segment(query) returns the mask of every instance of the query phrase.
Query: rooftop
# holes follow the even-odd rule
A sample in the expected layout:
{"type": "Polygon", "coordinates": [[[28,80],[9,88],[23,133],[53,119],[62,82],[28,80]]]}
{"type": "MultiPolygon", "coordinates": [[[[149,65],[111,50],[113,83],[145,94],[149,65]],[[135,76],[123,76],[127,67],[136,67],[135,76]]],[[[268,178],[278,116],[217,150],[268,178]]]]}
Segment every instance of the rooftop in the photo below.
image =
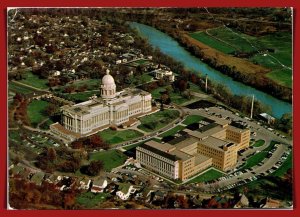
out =
{"type": "Polygon", "coordinates": [[[196,154],[198,155],[195,155],[195,166],[204,162],[210,159],[211,158],[200,154],[196,154]]]}
{"type": "Polygon", "coordinates": [[[211,136],[207,138],[201,141],[200,140],[200,144],[202,144],[209,147],[219,150],[223,150],[223,146],[229,144],[230,144],[230,142],[223,140],[222,140],[211,136]]]}
{"type": "Polygon", "coordinates": [[[194,138],[190,137],[187,138],[185,137],[183,138],[186,138],[186,139],[176,144],[175,143],[176,148],[180,150],[187,147],[188,146],[192,145],[198,142],[198,140],[194,138]]]}

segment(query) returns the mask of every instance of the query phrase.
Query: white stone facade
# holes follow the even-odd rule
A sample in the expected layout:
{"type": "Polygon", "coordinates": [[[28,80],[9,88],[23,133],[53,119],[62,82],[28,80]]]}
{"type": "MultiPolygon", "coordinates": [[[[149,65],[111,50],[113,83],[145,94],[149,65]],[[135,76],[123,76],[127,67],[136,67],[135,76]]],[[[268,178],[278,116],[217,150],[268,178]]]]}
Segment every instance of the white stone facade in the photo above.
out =
{"type": "Polygon", "coordinates": [[[138,89],[126,89],[120,92],[116,92],[116,86],[113,77],[108,73],[102,78],[101,93],[101,98],[97,98],[84,102],[70,106],[70,105],[62,106],[62,124],[66,129],[79,134],[87,134],[96,129],[108,125],[116,125],[118,126],[128,121],[130,117],[144,114],[150,112],[152,108],[151,102],[152,98],[151,94],[145,91],[138,89]]]}

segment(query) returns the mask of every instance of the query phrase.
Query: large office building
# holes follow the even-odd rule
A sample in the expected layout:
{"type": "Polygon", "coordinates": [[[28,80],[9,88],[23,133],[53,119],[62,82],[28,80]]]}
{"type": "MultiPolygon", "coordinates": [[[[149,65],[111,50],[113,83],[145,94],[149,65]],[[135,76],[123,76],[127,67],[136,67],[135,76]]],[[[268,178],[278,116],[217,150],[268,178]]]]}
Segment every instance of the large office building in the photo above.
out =
{"type": "Polygon", "coordinates": [[[73,105],[66,105],[62,107],[62,125],[56,123],[50,126],[50,129],[55,133],[66,139],[72,140],[72,138],[87,135],[97,131],[103,127],[112,125],[119,126],[129,121],[130,117],[137,117],[152,111],[152,106],[151,102],[152,98],[150,93],[136,88],[129,88],[119,92],[116,92],[116,85],[113,77],[108,73],[102,78],[101,93],[101,98],[94,97],[87,101],[73,105]]]}
{"type": "Polygon", "coordinates": [[[250,130],[246,128],[240,128],[230,125],[228,121],[221,119],[210,120],[209,118],[200,122],[197,130],[185,129],[181,132],[182,135],[166,143],[161,143],[153,141],[150,141],[136,148],[136,158],[142,166],[169,178],[174,179],[186,180],[191,177],[211,166],[223,171],[232,170],[236,166],[238,155],[237,157],[237,152],[248,147],[250,140],[250,130]]]}

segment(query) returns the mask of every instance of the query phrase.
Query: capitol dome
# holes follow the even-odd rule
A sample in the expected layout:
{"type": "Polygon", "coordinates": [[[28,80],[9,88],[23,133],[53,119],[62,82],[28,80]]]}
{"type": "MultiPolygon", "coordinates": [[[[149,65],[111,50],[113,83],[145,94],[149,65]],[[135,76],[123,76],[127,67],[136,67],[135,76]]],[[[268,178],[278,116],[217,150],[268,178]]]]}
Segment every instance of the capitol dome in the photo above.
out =
{"type": "Polygon", "coordinates": [[[114,78],[110,75],[108,71],[107,70],[106,74],[102,79],[102,85],[114,85],[115,83],[114,78]]]}
{"type": "Polygon", "coordinates": [[[101,97],[106,100],[114,98],[116,95],[116,87],[114,79],[109,73],[109,69],[108,71],[107,69],[106,74],[102,79],[101,92],[101,97]]]}

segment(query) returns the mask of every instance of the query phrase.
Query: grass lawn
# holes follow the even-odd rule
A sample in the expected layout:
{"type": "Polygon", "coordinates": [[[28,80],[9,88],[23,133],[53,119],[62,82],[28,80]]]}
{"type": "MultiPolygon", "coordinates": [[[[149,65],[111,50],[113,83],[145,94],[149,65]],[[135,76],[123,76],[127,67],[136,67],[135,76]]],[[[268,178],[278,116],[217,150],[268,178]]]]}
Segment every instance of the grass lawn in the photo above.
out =
{"type": "Polygon", "coordinates": [[[48,119],[47,121],[40,125],[40,128],[45,130],[49,130],[50,129],[50,125],[54,123],[51,119],[48,119]]]}
{"type": "Polygon", "coordinates": [[[19,93],[28,94],[34,92],[33,90],[25,86],[21,86],[20,84],[12,83],[14,82],[9,82],[8,85],[8,90],[15,93],[19,93]]]}
{"type": "Polygon", "coordinates": [[[287,158],[283,163],[275,172],[270,175],[274,176],[283,177],[289,169],[291,169],[293,165],[293,153],[291,152],[287,158]]]}
{"type": "Polygon", "coordinates": [[[224,174],[216,170],[212,169],[210,169],[210,170],[196,177],[188,182],[188,183],[192,183],[205,182],[213,180],[218,178],[224,175],[224,174]]]}
{"type": "Polygon", "coordinates": [[[183,122],[183,124],[188,125],[199,122],[199,121],[203,119],[204,117],[197,115],[189,115],[183,122]]]}
{"type": "Polygon", "coordinates": [[[81,80],[77,80],[67,84],[65,86],[61,86],[55,87],[55,91],[61,93],[64,91],[65,87],[70,86],[74,86],[76,88],[80,87],[84,85],[87,85],[87,90],[93,90],[97,91],[99,88],[100,83],[99,79],[85,79],[81,80]]]}
{"type": "MultiPolygon", "coordinates": [[[[187,102],[191,100],[192,99],[188,99],[180,95],[181,94],[173,91],[170,94],[171,102],[176,104],[180,105],[187,102]]],[[[156,99],[160,99],[161,95],[160,91],[161,92],[164,92],[166,89],[166,87],[160,87],[156,89],[151,92],[153,98],[156,99]]]]}
{"type": "Polygon", "coordinates": [[[106,197],[110,194],[106,193],[99,193],[95,194],[91,192],[85,192],[76,197],[76,203],[77,203],[87,208],[91,208],[97,206],[98,204],[103,202],[106,201],[106,197]]]}
{"type": "Polygon", "coordinates": [[[252,167],[258,164],[264,160],[267,156],[269,151],[274,147],[274,145],[278,143],[279,142],[272,141],[269,146],[262,151],[252,156],[247,160],[245,165],[240,168],[240,170],[247,169],[252,167]]]}
{"type": "Polygon", "coordinates": [[[179,111],[175,110],[166,110],[162,111],[159,111],[155,113],[140,118],[141,124],[137,127],[140,129],[147,132],[151,132],[160,129],[168,124],[174,120],[178,117],[179,117],[179,111]]]}
{"type": "Polygon", "coordinates": [[[37,75],[35,75],[31,72],[27,72],[26,74],[26,78],[22,80],[20,80],[20,82],[37,88],[42,89],[48,89],[49,87],[47,86],[48,80],[44,79],[40,79],[37,75]]]}
{"type": "Polygon", "coordinates": [[[107,150],[109,151],[105,151],[94,153],[91,154],[89,159],[90,161],[95,160],[102,160],[104,164],[104,167],[106,171],[112,171],[110,170],[121,165],[126,161],[127,157],[121,152],[117,150],[107,150]]]}
{"type": "Polygon", "coordinates": [[[157,142],[161,142],[161,140],[156,138],[152,138],[152,139],[147,140],[139,143],[130,145],[125,147],[123,147],[123,149],[128,150],[132,149],[145,143],[151,140],[153,140],[157,142]]]}
{"type": "Polygon", "coordinates": [[[265,141],[261,139],[261,140],[256,141],[252,146],[255,147],[259,147],[265,144],[265,141]]]}
{"type": "Polygon", "coordinates": [[[71,94],[64,94],[70,101],[74,101],[79,102],[87,101],[89,98],[90,97],[94,95],[94,94],[99,95],[100,93],[99,89],[94,91],[86,92],[82,92],[71,94]]]}
{"type": "Polygon", "coordinates": [[[191,33],[190,36],[195,39],[215,49],[227,54],[231,53],[235,51],[235,48],[228,45],[227,44],[220,41],[208,35],[204,32],[194,32],[196,33],[191,33]]]}
{"type": "Polygon", "coordinates": [[[179,125],[170,130],[160,135],[160,137],[164,137],[174,135],[178,132],[185,128],[184,126],[179,125]]]}
{"type": "Polygon", "coordinates": [[[45,110],[49,104],[48,102],[40,100],[34,100],[28,105],[27,110],[27,114],[29,119],[32,126],[36,127],[38,123],[39,123],[48,117],[45,113],[45,110]]]}
{"type": "Polygon", "coordinates": [[[21,137],[20,136],[19,131],[11,130],[9,132],[9,139],[11,139],[17,141],[21,141],[21,137]]]}
{"type": "Polygon", "coordinates": [[[101,137],[104,140],[108,143],[110,144],[114,144],[123,142],[137,138],[142,136],[144,135],[140,132],[135,130],[129,129],[127,130],[117,131],[109,129],[107,129],[98,133],[101,137]]]}
{"type": "Polygon", "coordinates": [[[292,71],[288,69],[278,69],[280,70],[276,70],[272,71],[266,75],[266,76],[280,84],[284,86],[286,86],[292,88],[292,71]]]}

